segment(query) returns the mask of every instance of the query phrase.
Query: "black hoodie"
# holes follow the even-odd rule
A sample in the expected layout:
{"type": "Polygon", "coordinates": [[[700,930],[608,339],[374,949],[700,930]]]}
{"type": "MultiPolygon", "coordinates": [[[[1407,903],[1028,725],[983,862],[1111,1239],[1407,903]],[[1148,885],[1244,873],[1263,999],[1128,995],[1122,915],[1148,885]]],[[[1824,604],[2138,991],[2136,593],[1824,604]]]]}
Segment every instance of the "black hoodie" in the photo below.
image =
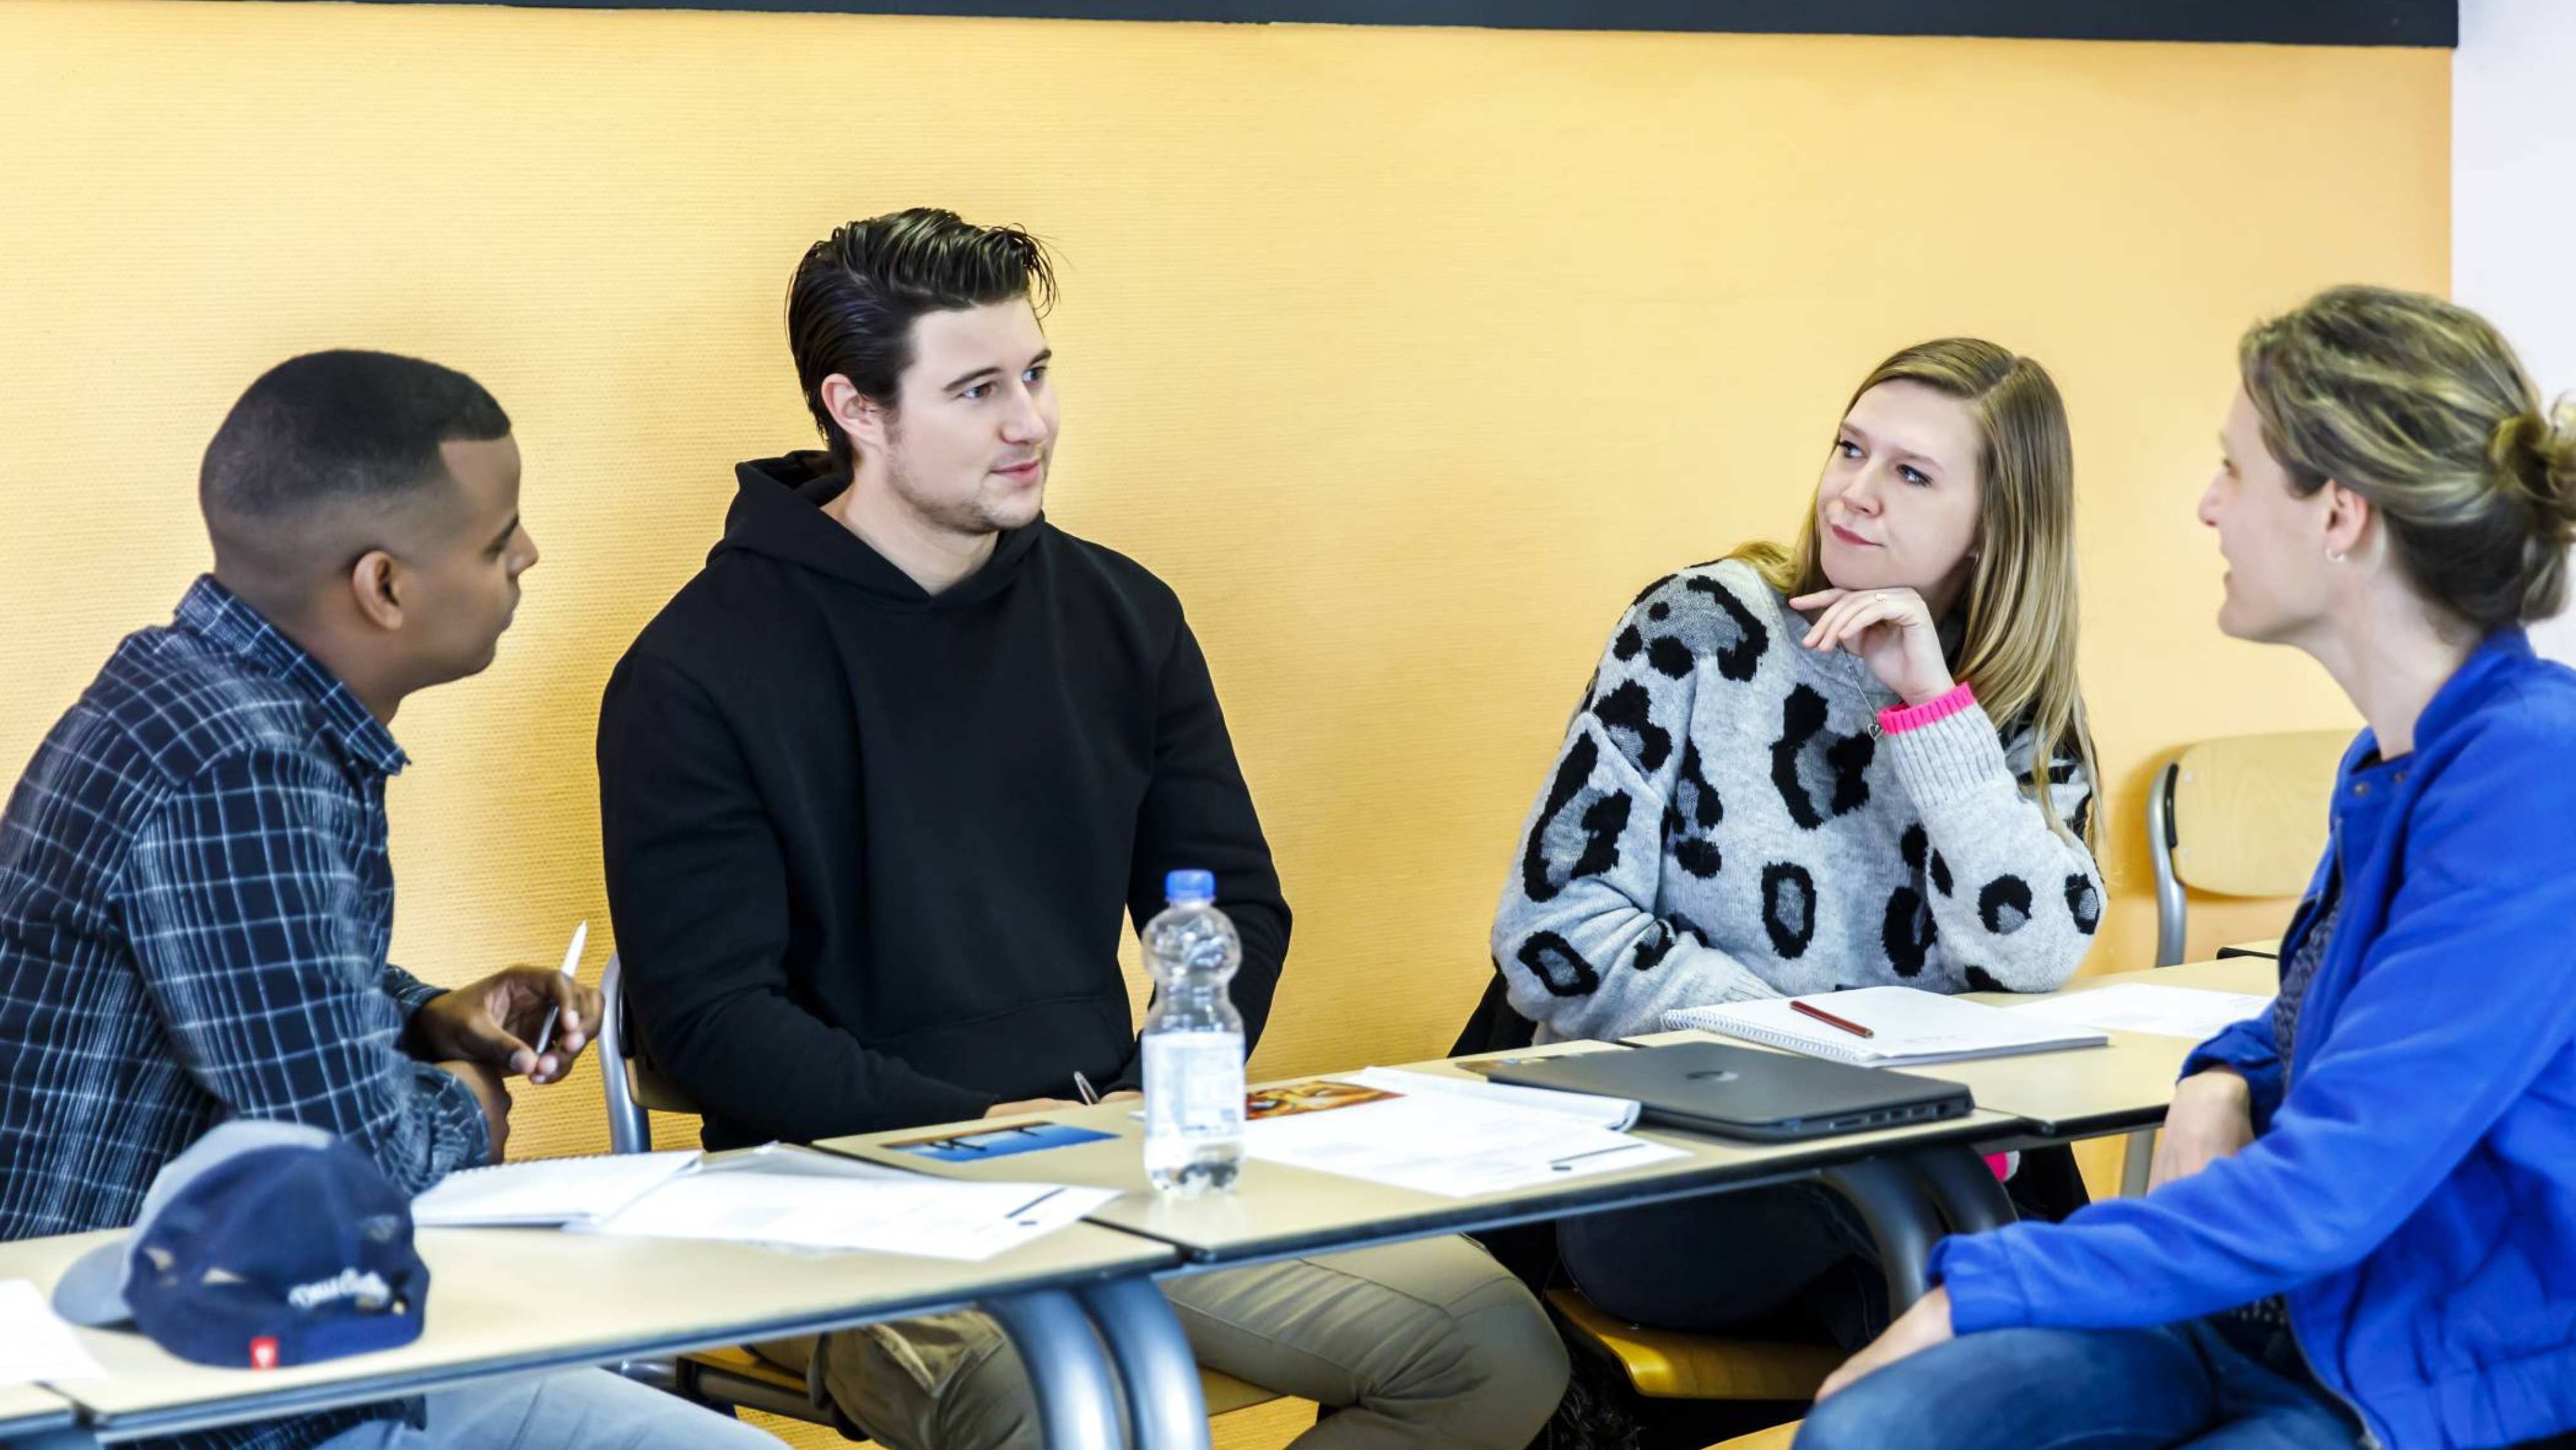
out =
{"type": "Polygon", "coordinates": [[[814,453],[743,464],[722,542],[619,662],[604,697],[598,745],[606,883],[638,1041],[649,1061],[699,1102],[710,1149],[974,1118],[1000,1099],[1073,1096],[1076,1069],[1103,1086],[1135,1080],[1135,1032],[1116,958],[1124,916],[1140,924],[1159,909],[1166,870],[1209,868],[1246,951],[1233,993],[1251,1040],[1266,1017],[1290,935],[1288,913],[1201,654],[1173,591],[1135,562],[1038,521],[1003,535],[980,571],[934,597],[820,509],[848,483],[814,453]]]}

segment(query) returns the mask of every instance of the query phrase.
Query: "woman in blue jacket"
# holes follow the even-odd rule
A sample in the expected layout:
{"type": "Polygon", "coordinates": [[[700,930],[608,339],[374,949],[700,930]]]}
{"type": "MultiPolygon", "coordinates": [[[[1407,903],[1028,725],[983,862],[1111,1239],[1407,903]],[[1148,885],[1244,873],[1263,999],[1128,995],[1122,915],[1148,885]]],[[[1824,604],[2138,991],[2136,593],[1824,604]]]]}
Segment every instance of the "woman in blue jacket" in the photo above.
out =
{"type": "Polygon", "coordinates": [[[2434,298],[2340,287],[2245,335],[2221,470],[2199,504],[2230,567],[2219,624],[2230,636],[2296,646],[2324,665],[2368,722],[2338,773],[2328,851],[2286,938],[2276,1003],[2197,1048],[2178,1087],[2148,1196],[2096,1204],[2059,1225],[2024,1224],[1939,1245],[1935,1289],[1827,1383],[1797,1442],[1807,1450],[1902,1447],[2476,1447],[2550,1443],[2576,1429],[2576,672],[2535,658],[2519,625],[2561,608],[2576,517],[2576,415],[2551,422],[2514,354],[2481,318],[2434,298]]]}

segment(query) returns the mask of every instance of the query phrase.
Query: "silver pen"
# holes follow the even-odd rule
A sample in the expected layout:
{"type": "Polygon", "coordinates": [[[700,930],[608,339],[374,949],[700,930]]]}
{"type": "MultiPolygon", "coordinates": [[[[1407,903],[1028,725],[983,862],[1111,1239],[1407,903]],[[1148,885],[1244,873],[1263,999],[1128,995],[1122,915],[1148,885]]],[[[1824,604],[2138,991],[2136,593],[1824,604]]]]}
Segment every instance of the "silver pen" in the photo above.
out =
{"type": "MultiPolygon", "coordinates": [[[[568,980],[575,977],[587,937],[587,921],[583,920],[577,927],[560,968],[560,976],[568,980]]],[[[560,1010],[559,1006],[549,1005],[532,1048],[540,1063],[551,1048],[560,1010]]],[[[531,1077],[538,1069],[537,1064],[531,1064],[531,1077]]]]}

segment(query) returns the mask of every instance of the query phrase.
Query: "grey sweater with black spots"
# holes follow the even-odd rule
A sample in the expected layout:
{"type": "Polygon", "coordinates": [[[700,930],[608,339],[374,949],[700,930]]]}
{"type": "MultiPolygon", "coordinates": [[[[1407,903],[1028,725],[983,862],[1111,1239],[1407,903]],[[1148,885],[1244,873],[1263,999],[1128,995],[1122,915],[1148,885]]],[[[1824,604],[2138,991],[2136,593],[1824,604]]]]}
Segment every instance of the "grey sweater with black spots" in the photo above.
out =
{"type": "MultiPolygon", "coordinates": [[[[1491,936],[1513,1007],[1539,1025],[1541,1040],[1657,1031],[1664,1011],[1729,1001],[1896,983],[1940,992],[2055,989],[2081,962],[2101,914],[2101,877],[2088,851],[2050,828],[2032,794],[2027,734],[2007,744],[1980,706],[1901,733],[1880,734],[1876,713],[1900,702],[1855,656],[1803,649],[1804,624],[1749,566],[1731,560],[1685,570],[1651,586],[1623,617],[1528,821],[1491,936]]],[[[2061,758],[2051,771],[2051,803],[2080,834],[2092,787],[2078,766],[2061,758]]]]}

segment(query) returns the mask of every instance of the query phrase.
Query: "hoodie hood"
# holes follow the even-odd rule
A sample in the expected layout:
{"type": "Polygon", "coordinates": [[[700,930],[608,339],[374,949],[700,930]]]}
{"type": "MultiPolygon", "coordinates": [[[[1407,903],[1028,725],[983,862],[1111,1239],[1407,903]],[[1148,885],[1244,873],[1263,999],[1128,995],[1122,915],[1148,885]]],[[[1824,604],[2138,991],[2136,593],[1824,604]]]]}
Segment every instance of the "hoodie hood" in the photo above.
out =
{"type": "Polygon", "coordinates": [[[808,450],[737,464],[737,495],[728,512],[723,537],[710,554],[709,563],[731,552],[758,554],[832,578],[889,605],[918,609],[951,609],[978,603],[1008,589],[1049,527],[1042,515],[1027,526],[999,534],[993,554],[977,572],[934,596],[822,509],[850,486],[850,478],[825,452],[808,450]]]}

